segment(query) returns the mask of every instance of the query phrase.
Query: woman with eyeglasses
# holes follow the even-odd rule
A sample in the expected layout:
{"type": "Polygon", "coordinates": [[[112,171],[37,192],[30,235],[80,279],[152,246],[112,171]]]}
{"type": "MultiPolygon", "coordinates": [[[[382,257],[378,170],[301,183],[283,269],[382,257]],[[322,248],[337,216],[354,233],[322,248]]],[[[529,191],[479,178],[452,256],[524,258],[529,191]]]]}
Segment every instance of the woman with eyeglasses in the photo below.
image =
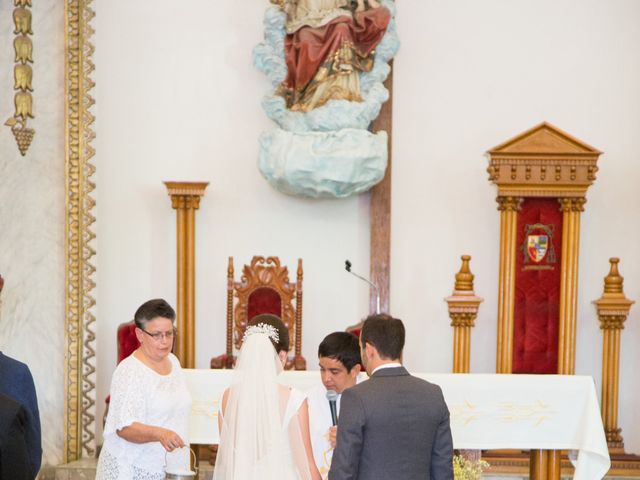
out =
{"type": "Polygon", "coordinates": [[[141,346],[118,365],[113,375],[110,392],[111,397],[110,406],[104,430],[104,441],[97,468],[96,480],[161,480],[165,479],[166,453],[188,445],[188,424],[192,401],[178,358],[171,353],[175,334],[174,326],[175,311],[163,298],[148,301],[139,307],[134,316],[136,337],[141,346]]]}

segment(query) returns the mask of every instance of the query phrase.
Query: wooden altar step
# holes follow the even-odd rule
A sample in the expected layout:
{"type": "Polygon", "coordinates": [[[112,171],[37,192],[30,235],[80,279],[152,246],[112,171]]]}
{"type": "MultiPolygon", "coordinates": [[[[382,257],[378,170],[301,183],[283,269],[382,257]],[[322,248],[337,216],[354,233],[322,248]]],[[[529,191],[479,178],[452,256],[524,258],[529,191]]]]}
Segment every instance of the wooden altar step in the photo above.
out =
{"type": "MultiPolygon", "coordinates": [[[[483,451],[482,455],[482,459],[488,462],[490,466],[486,471],[483,478],[499,479],[506,478],[512,479],[517,478],[528,478],[529,470],[529,452],[517,450],[497,450],[493,451],[483,451]]],[[[606,477],[608,479],[640,479],[640,456],[631,454],[615,454],[611,453],[611,459],[612,465],[606,477]]],[[[573,467],[565,452],[563,452],[561,464],[561,477],[572,478],[574,471],[573,467]]]]}

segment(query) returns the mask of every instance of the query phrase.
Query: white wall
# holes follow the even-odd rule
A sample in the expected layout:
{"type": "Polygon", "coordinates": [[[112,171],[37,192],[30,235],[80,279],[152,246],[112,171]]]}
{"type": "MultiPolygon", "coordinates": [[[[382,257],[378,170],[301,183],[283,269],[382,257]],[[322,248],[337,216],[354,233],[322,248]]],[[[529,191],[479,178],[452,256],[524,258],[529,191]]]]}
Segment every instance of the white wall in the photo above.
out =
{"type": "MultiPolygon", "coordinates": [[[[596,184],[589,192],[582,227],[577,373],[593,375],[599,388],[602,338],[591,301],[600,296],[609,256],[619,256],[629,298],[640,298],[640,264],[633,240],[640,234],[640,195],[635,187],[640,172],[633,154],[640,150],[640,2],[575,0],[526,2],[509,0],[461,1],[419,0],[399,2],[398,26],[403,43],[394,67],[394,148],[391,297],[392,312],[404,320],[409,331],[405,362],[415,371],[447,372],[451,369],[452,335],[443,298],[450,293],[461,253],[471,254],[477,293],[485,298],[472,339],[472,371],[494,372],[499,227],[494,188],[487,180],[485,151],[543,120],[548,121],[604,151],[596,184]]],[[[369,244],[368,195],[340,201],[313,201],[287,197],[269,188],[256,168],[258,133],[273,126],[260,109],[260,101],[269,84],[251,65],[251,48],[261,40],[265,1],[208,0],[172,1],[113,0],[96,4],[96,64],[98,200],[98,398],[104,398],[115,363],[115,332],[118,324],[129,320],[140,302],[160,295],[175,303],[175,217],[162,180],[209,180],[211,184],[197,214],[197,367],[206,369],[209,359],[224,350],[225,278],[227,256],[234,255],[237,268],[256,254],[277,254],[295,270],[295,258],[304,258],[304,354],[313,368],[316,346],[326,333],[357,322],[368,311],[368,290],[342,270],[344,258],[350,258],[358,272],[368,273],[369,244]]],[[[631,369],[640,362],[638,315],[633,309],[622,339],[620,423],[628,450],[640,452],[639,381],[631,369]]]]}
{"type": "Polygon", "coordinates": [[[98,337],[99,399],[104,399],[116,360],[116,325],[131,319],[136,308],[148,298],[163,296],[175,305],[175,214],[162,180],[205,180],[211,182],[197,215],[197,368],[207,368],[211,357],[224,353],[227,256],[235,256],[237,277],[254,254],[277,255],[290,267],[290,280],[295,281],[297,257],[304,258],[304,355],[314,368],[317,343],[326,333],[357,322],[366,312],[368,288],[344,272],[344,259],[350,258],[356,270],[368,273],[368,204],[365,197],[342,200],[313,201],[284,196],[271,188],[257,171],[257,139],[260,132],[273,127],[259,106],[269,83],[251,65],[251,48],[261,40],[263,5],[255,3],[252,9],[233,1],[217,2],[215,10],[211,1],[154,3],[152,9],[147,1],[118,0],[97,4],[96,64],[98,199],[98,337]]]}
{"type": "Polygon", "coordinates": [[[33,50],[33,111],[36,118],[28,120],[28,128],[35,128],[35,135],[25,157],[21,156],[11,130],[3,124],[14,112],[13,67],[14,63],[12,14],[14,2],[0,2],[0,43],[2,49],[0,63],[0,271],[6,282],[0,298],[0,351],[28,365],[34,379],[38,401],[42,429],[43,465],[61,463],[63,456],[64,432],[64,409],[65,287],[64,266],[65,260],[64,237],[65,232],[64,81],[64,3],[57,1],[34,2],[32,10],[33,50]]]}

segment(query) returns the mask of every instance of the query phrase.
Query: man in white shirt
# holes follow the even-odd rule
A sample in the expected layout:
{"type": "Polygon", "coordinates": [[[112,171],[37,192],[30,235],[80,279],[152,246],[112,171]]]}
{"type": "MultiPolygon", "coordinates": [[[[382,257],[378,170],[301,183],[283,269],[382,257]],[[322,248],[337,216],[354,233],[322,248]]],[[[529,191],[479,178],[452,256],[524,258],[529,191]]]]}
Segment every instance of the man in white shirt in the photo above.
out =
{"type": "Polygon", "coordinates": [[[337,395],[336,403],[337,413],[339,414],[341,394],[344,390],[356,384],[361,368],[361,359],[358,338],[348,332],[334,332],[325,337],[319,346],[318,351],[319,362],[322,385],[317,385],[308,392],[309,420],[312,446],[315,462],[323,478],[327,478],[336,441],[336,428],[333,424],[329,402],[327,398],[327,390],[334,390],[337,395]]]}

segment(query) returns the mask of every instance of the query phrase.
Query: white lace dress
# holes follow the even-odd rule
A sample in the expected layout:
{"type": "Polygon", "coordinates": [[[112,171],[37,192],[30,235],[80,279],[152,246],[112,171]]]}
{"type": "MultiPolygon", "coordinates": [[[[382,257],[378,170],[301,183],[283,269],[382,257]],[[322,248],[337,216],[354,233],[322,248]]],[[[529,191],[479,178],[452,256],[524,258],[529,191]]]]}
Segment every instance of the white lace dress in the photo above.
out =
{"type": "Polygon", "coordinates": [[[168,354],[172,367],[171,374],[161,376],[132,355],[121,361],[114,373],[110,391],[111,399],[104,431],[104,442],[97,468],[96,480],[165,480],[165,450],[159,442],[153,442],[138,444],[129,442],[118,436],[116,431],[137,422],[143,424],[163,427],[175,431],[188,445],[188,425],[191,408],[191,397],[179,361],[173,354],[168,354]]]}

